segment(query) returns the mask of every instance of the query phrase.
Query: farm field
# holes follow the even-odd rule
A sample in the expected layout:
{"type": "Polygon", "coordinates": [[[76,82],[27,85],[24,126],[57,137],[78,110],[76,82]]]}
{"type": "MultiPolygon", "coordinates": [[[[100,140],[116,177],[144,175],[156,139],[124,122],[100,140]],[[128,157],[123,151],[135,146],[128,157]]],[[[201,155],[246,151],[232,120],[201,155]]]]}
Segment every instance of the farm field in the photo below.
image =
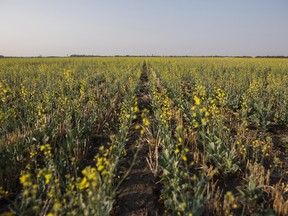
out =
{"type": "Polygon", "coordinates": [[[0,215],[190,215],[288,215],[288,59],[240,58],[187,58],[103,57],[99,58],[28,58],[0,59],[0,215]]]}

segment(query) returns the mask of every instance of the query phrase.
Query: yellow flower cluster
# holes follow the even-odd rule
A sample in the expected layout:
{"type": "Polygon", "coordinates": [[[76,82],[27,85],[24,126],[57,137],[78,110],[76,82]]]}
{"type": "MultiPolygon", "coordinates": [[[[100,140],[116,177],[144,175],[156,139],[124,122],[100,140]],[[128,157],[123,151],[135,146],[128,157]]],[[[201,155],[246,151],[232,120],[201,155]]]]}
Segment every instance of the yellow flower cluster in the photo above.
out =
{"type": "Polygon", "coordinates": [[[34,158],[37,154],[37,151],[32,151],[28,154],[30,154],[30,158],[34,158]]]}
{"type": "Polygon", "coordinates": [[[148,118],[144,117],[142,120],[142,121],[145,126],[149,126],[150,124],[150,122],[148,118]]]}
{"type": "Polygon", "coordinates": [[[132,105],[125,102],[123,102],[123,106],[121,108],[120,122],[124,123],[125,122],[128,120],[129,122],[131,119],[135,119],[137,118],[137,114],[139,111],[137,98],[134,96],[133,95],[132,101],[134,101],[132,105]]]}
{"type": "Polygon", "coordinates": [[[110,163],[108,159],[109,153],[111,148],[109,149],[110,148],[105,149],[104,146],[101,146],[99,149],[100,151],[98,155],[96,157],[97,162],[96,163],[97,171],[101,173],[101,175],[107,175],[109,173],[110,163]]]}
{"type": "Polygon", "coordinates": [[[192,121],[192,125],[195,129],[199,127],[200,126],[206,126],[208,124],[209,120],[210,113],[209,112],[205,106],[201,107],[200,108],[201,102],[200,98],[195,95],[194,98],[194,104],[191,108],[193,120],[192,121]]]}
{"type": "Polygon", "coordinates": [[[30,94],[34,95],[33,94],[33,92],[29,92],[29,89],[26,88],[22,82],[20,85],[20,96],[25,103],[28,103],[29,98],[28,100],[29,93],[30,94]]]}
{"type": "Polygon", "coordinates": [[[186,155],[189,151],[189,149],[188,148],[184,146],[184,141],[186,137],[187,139],[187,134],[182,125],[178,125],[176,129],[176,131],[175,135],[177,140],[176,149],[175,148],[174,152],[176,155],[180,153],[181,150],[181,158],[184,162],[187,161],[187,157],[186,155]]]}
{"type": "Polygon", "coordinates": [[[51,181],[53,177],[52,171],[53,169],[53,167],[50,167],[50,169],[45,168],[39,169],[37,171],[37,178],[39,179],[43,178],[45,180],[44,183],[46,185],[48,185],[51,181]]]}
{"type": "Polygon", "coordinates": [[[195,95],[193,99],[194,99],[194,101],[195,105],[199,106],[201,103],[201,102],[200,98],[195,95]]]}
{"type": "Polygon", "coordinates": [[[25,173],[19,177],[21,178],[19,179],[21,184],[25,187],[33,186],[32,185],[31,174],[29,173],[25,173]]]}
{"type": "Polygon", "coordinates": [[[52,151],[51,145],[49,144],[45,144],[44,146],[43,144],[40,148],[40,151],[44,153],[45,156],[51,158],[52,156],[51,149],[52,151]]]}
{"type": "Polygon", "coordinates": [[[52,174],[50,173],[46,173],[48,174],[45,174],[44,178],[45,176],[45,184],[49,184],[50,181],[52,177],[52,174]]]}
{"type": "Polygon", "coordinates": [[[262,140],[255,140],[251,142],[253,143],[251,143],[254,150],[259,151],[260,151],[264,154],[266,155],[264,156],[269,156],[269,152],[271,149],[271,141],[268,137],[267,140],[263,141],[264,140],[260,141],[262,140]]]}
{"type": "MultiPolygon", "coordinates": [[[[195,89],[197,93],[198,93],[202,100],[204,100],[204,99],[206,95],[206,90],[205,86],[201,85],[197,85],[195,89]]],[[[194,99],[195,101],[195,98],[194,99]]]]}
{"type": "Polygon", "coordinates": [[[225,106],[227,102],[227,98],[225,92],[220,88],[219,87],[216,91],[216,98],[218,102],[221,107],[225,106]]]}
{"type": "Polygon", "coordinates": [[[248,94],[254,97],[257,97],[261,90],[262,89],[263,89],[261,85],[261,83],[259,79],[260,78],[253,78],[252,82],[251,82],[249,87],[248,90],[248,94]]]}
{"type": "Polygon", "coordinates": [[[80,88],[79,92],[80,94],[80,99],[83,99],[85,96],[85,92],[86,94],[85,90],[85,86],[87,86],[87,80],[81,80],[80,88]]]}
{"type": "Polygon", "coordinates": [[[9,84],[5,84],[1,82],[0,83],[0,100],[4,103],[6,103],[8,98],[8,93],[11,91],[8,85],[9,84]]]}
{"type": "Polygon", "coordinates": [[[173,114],[172,109],[172,102],[169,98],[167,94],[167,90],[165,89],[164,88],[162,92],[158,92],[155,87],[152,92],[153,96],[153,103],[158,104],[159,107],[161,107],[160,109],[159,116],[161,120],[167,128],[169,126],[169,122],[172,118],[173,114]]]}
{"type": "Polygon", "coordinates": [[[172,118],[172,104],[167,95],[164,96],[166,96],[165,98],[162,102],[162,115],[161,113],[160,117],[164,123],[168,124],[168,123],[172,118]]]}
{"type": "Polygon", "coordinates": [[[89,166],[82,170],[83,177],[84,176],[80,182],[78,183],[77,187],[79,190],[83,190],[89,188],[89,186],[93,189],[95,189],[97,185],[97,181],[98,177],[97,178],[98,172],[97,174],[96,168],[91,168],[91,166],[89,166]]]}
{"type": "MultiPolygon", "coordinates": [[[[148,127],[150,126],[149,114],[149,110],[145,109],[144,109],[141,114],[142,122],[144,127],[148,127]]],[[[144,134],[144,128],[141,130],[141,134],[144,134]]]]}
{"type": "Polygon", "coordinates": [[[38,188],[38,185],[33,183],[32,175],[29,173],[23,173],[20,177],[19,179],[21,184],[23,185],[23,196],[27,197],[29,196],[33,197],[34,200],[36,197],[37,192],[38,188]]]}

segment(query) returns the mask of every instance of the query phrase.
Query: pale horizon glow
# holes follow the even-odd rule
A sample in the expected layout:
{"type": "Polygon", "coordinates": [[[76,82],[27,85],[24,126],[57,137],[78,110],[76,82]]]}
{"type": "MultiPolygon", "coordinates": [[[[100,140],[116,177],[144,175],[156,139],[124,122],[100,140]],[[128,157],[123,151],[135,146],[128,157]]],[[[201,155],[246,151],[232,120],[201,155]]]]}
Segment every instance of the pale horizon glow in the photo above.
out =
{"type": "Polygon", "coordinates": [[[73,54],[94,55],[180,55],[203,56],[217,55],[230,56],[255,56],[259,55],[268,56],[288,56],[288,0],[255,0],[251,1],[211,0],[200,1],[194,0],[147,0],[143,1],[137,0],[109,0],[105,1],[95,0],[63,0],[59,1],[53,0],[48,1],[40,0],[0,0],[0,55],[9,56],[64,56],[73,54]]]}

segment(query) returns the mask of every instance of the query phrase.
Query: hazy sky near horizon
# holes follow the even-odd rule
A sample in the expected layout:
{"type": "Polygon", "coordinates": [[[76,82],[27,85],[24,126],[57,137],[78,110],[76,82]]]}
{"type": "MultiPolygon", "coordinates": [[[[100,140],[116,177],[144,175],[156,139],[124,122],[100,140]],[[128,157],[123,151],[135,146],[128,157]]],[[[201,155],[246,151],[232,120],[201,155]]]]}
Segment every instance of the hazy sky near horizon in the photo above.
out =
{"type": "Polygon", "coordinates": [[[0,0],[0,55],[11,56],[36,56],[41,55],[45,56],[54,55],[62,56],[74,54],[117,55],[229,55],[288,55],[288,0],[198,0],[105,0],[17,0],[0,0]]]}

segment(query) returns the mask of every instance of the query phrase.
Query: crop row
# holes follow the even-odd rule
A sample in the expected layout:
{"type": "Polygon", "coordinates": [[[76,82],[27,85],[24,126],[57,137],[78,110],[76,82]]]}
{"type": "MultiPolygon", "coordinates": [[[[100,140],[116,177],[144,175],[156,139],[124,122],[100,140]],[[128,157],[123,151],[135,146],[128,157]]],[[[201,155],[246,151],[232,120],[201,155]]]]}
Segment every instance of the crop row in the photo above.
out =
{"type": "Polygon", "coordinates": [[[244,62],[229,60],[207,61],[178,60],[170,59],[164,63],[157,59],[150,62],[152,106],[154,107],[154,119],[159,141],[159,147],[162,151],[159,162],[162,172],[161,181],[164,185],[162,196],[168,214],[193,215],[213,214],[218,215],[229,215],[274,214],[284,215],[288,212],[287,189],[287,163],[278,148],[286,142],[279,143],[278,134],[282,134],[287,139],[287,113],[287,62],[267,62],[264,67],[254,68],[259,62],[248,61],[244,62]],[[279,130],[276,136],[274,132],[278,126],[284,130],[279,130]]]}

